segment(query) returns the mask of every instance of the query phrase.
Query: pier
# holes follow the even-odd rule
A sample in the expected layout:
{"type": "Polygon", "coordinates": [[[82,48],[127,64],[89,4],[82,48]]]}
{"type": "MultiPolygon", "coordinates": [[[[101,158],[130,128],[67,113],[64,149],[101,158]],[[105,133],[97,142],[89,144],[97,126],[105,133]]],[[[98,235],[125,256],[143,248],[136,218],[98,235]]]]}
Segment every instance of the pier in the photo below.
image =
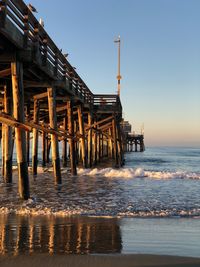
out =
{"type": "Polygon", "coordinates": [[[143,152],[145,151],[144,138],[144,133],[138,134],[137,135],[134,131],[133,133],[131,132],[132,128],[131,124],[127,121],[124,121],[122,118],[121,124],[120,122],[123,136],[123,151],[126,152],[143,152]]]}
{"type": "Polygon", "coordinates": [[[31,166],[32,174],[37,176],[38,158],[38,145],[40,141],[42,149],[42,166],[44,167],[52,161],[55,184],[62,184],[61,166],[66,167],[69,159],[71,174],[77,175],[77,165],[86,168],[96,166],[105,158],[112,159],[115,167],[121,167],[124,163],[123,135],[121,126],[122,116],[122,108],[119,95],[93,94],[70,63],[26,5],[22,0],[0,0],[0,111],[1,133],[2,165],[2,176],[5,183],[12,183],[12,158],[14,144],[16,148],[17,158],[19,196],[23,199],[30,198],[29,185],[29,175],[28,166],[31,166]],[[59,154],[59,146],[62,146],[62,155],[59,154]],[[32,155],[30,155],[30,145],[32,145],[32,155]]]}
{"type": "Polygon", "coordinates": [[[124,151],[127,152],[141,152],[145,151],[144,139],[144,135],[140,134],[128,134],[126,138],[125,146],[124,151]]]}

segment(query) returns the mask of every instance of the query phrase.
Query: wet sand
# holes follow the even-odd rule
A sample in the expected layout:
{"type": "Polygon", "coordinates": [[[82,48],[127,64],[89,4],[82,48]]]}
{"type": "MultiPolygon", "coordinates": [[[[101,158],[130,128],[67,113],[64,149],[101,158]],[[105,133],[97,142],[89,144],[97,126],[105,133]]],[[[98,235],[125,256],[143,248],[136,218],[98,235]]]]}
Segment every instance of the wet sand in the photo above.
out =
{"type": "Polygon", "coordinates": [[[191,258],[171,256],[144,255],[140,254],[134,255],[57,255],[41,254],[36,255],[32,255],[8,256],[0,256],[0,266],[5,267],[19,267],[23,266],[36,267],[34,266],[41,267],[45,266],[52,267],[59,267],[63,266],[68,267],[114,267],[147,267],[159,266],[166,267],[171,267],[182,266],[187,267],[200,266],[200,258],[191,258]]]}

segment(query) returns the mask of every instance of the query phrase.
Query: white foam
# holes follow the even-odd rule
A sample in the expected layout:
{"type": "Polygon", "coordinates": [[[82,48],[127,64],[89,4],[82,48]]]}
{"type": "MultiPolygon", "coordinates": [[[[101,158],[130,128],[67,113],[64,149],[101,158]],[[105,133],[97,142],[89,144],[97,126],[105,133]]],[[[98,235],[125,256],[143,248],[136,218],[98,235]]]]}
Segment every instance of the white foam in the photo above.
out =
{"type": "Polygon", "coordinates": [[[177,178],[182,179],[186,178],[187,179],[200,179],[200,173],[190,172],[179,171],[175,172],[165,171],[146,171],[141,168],[123,168],[119,169],[107,168],[101,169],[95,168],[93,169],[78,169],[78,175],[96,176],[100,175],[106,177],[115,178],[125,178],[129,179],[134,178],[145,177],[153,179],[175,179],[177,178]]]}
{"type": "Polygon", "coordinates": [[[178,179],[176,178],[183,179],[200,179],[200,173],[186,172],[182,171],[172,172],[167,172],[161,171],[163,172],[155,171],[157,172],[149,171],[145,171],[145,175],[150,178],[155,179],[178,179]]]}

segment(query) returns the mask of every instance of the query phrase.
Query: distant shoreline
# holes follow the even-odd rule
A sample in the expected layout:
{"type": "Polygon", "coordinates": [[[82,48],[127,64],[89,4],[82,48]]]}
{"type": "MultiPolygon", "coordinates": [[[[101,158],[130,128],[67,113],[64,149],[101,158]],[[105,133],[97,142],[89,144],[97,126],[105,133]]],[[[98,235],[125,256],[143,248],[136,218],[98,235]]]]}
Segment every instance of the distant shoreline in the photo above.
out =
{"type": "Polygon", "coordinates": [[[195,258],[172,256],[163,256],[142,254],[128,255],[66,255],[58,255],[40,254],[35,255],[31,255],[9,256],[0,256],[0,266],[9,267],[29,266],[30,267],[36,266],[38,267],[43,266],[54,267],[52,266],[81,267],[115,267],[154,267],[158,266],[167,267],[171,267],[182,266],[187,267],[200,266],[200,258],[195,258]]]}

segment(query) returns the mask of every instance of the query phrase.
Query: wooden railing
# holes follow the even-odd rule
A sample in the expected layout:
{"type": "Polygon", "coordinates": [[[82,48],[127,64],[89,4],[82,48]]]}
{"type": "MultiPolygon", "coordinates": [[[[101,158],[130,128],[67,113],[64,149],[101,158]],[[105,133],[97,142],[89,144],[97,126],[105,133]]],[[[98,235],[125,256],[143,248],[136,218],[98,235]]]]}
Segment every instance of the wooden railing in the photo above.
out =
{"type": "Polygon", "coordinates": [[[73,92],[83,98],[86,103],[92,102],[93,94],[68,61],[49,36],[45,30],[32,13],[28,8],[26,4],[21,0],[0,0],[0,27],[5,27],[6,18],[15,25],[15,26],[23,36],[23,48],[28,49],[33,48],[35,57],[39,56],[42,60],[42,66],[49,65],[53,68],[54,72],[54,76],[60,80],[60,79],[69,81],[71,85],[70,87],[73,92]]]}
{"type": "Polygon", "coordinates": [[[70,90],[76,95],[83,99],[85,103],[93,104],[98,106],[103,105],[109,106],[113,106],[117,107],[121,110],[121,105],[119,97],[116,95],[93,95],[93,94],[63,54],[61,50],[56,46],[43,27],[38,21],[33,14],[22,0],[0,0],[0,29],[6,27],[6,20],[9,20],[18,30],[20,35],[22,35],[22,49],[33,49],[34,60],[40,59],[41,65],[43,67],[47,66],[53,68],[53,76],[59,80],[68,81],[70,86],[70,90]]]}
{"type": "Polygon", "coordinates": [[[129,133],[128,132],[128,137],[131,138],[142,138],[145,136],[143,134],[129,133]]]}
{"type": "Polygon", "coordinates": [[[103,109],[106,108],[112,107],[114,110],[118,110],[120,113],[122,110],[122,108],[119,96],[117,95],[113,95],[97,94],[99,95],[94,95],[94,100],[93,102],[94,106],[98,107],[103,109]]]}

